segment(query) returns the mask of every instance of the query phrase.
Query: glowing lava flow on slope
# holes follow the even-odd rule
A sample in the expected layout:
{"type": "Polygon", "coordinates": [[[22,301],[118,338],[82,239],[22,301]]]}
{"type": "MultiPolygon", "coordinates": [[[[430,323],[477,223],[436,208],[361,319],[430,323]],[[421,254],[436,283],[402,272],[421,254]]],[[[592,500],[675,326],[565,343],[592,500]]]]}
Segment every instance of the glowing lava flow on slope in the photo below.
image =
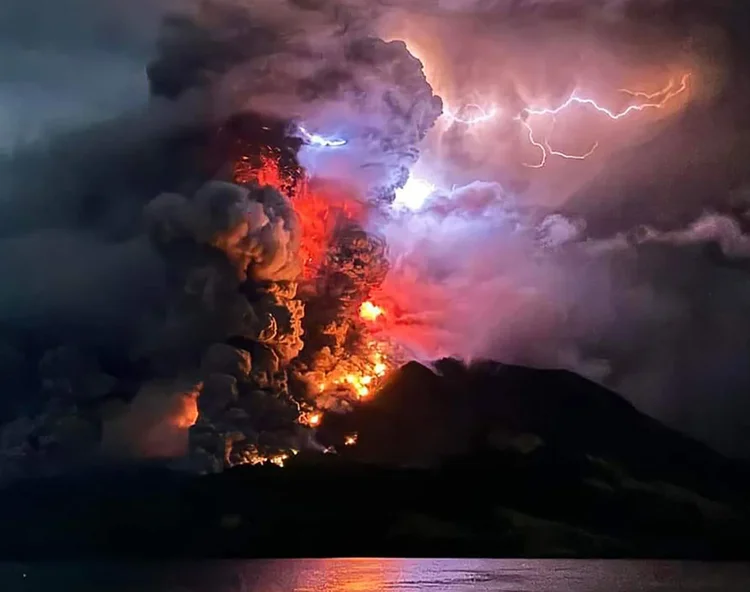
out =
{"type": "Polygon", "coordinates": [[[245,455],[244,462],[240,464],[259,465],[265,465],[272,464],[282,468],[285,466],[285,462],[290,458],[290,455],[295,456],[300,452],[297,450],[290,450],[288,453],[284,452],[273,454],[264,454],[256,449],[250,449],[245,455]]]}
{"type": "Polygon", "coordinates": [[[345,394],[352,393],[357,400],[365,399],[372,394],[391,367],[391,349],[388,343],[371,340],[366,343],[364,351],[360,351],[344,359],[338,360],[334,370],[325,373],[313,371],[307,378],[317,378],[318,395],[340,393],[345,394]]]}

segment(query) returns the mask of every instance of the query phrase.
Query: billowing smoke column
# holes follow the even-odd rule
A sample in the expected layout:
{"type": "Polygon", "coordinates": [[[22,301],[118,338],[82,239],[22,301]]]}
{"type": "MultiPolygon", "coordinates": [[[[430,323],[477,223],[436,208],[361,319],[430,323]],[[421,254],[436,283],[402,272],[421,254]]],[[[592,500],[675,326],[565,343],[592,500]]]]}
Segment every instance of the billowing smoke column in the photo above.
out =
{"type": "MultiPolygon", "coordinates": [[[[707,368],[746,386],[746,343],[732,310],[747,318],[745,218],[731,218],[715,195],[736,195],[745,214],[744,117],[749,110],[722,87],[726,54],[703,27],[704,8],[684,18],[691,36],[654,22],[653,4],[645,1],[399,2],[264,0],[197,3],[165,20],[148,74],[151,90],[149,108],[58,141],[36,153],[1,160],[0,232],[2,277],[19,278],[0,293],[4,343],[0,344],[0,367],[10,396],[0,401],[2,478],[46,472],[101,458],[178,458],[203,471],[241,463],[282,462],[297,449],[315,445],[312,429],[323,416],[369,396],[393,359],[392,341],[422,359],[453,353],[578,370],[628,393],[647,393],[644,408],[655,413],[672,394],[715,385],[690,378],[707,368]],[[580,103],[564,113],[538,114],[589,92],[617,110],[689,74],[687,89],[661,108],[613,123],[580,103]],[[378,37],[413,39],[422,43],[430,83],[403,41],[385,42],[378,37]],[[696,317],[702,342],[714,344],[709,362],[693,348],[696,317]],[[554,157],[537,169],[545,152],[588,156],[583,160],[554,157]],[[398,190],[402,205],[422,207],[416,214],[390,207],[398,190]],[[443,108],[435,93],[447,96],[447,113],[428,137],[443,108]],[[740,360],[725,373],[726,351],[740,360]]],[[[662,2],[664,17],[691,3],[662,2]]],[[[704,399],[695,399],[703,419],[704,399]]]]}
{"type": "MultiPolygon", "coordinates": [[[[418,156],[417,146],[442,109],[404,43],[385,43],[360,26],[351,26],[345,12],[330,13],[276,2],[267,14],[227,3],[205,3],[195,12],[165,19],[156,58],[147,68],[153,101],[148,118],[171,112],[180,123],[106,156],[120,162],[113,168],[125,181],[118,195],[140,219],[129,234],[153,264],[158,293],[123,342],[101,360],[96,349],[80,343],[47,346],[41,341],[40,371],[45,378],[36,405],[2,429],[3,477],[44,474],[101,458],[179,460],[193,470],[211,471],[242,463],[282,462],[304,447],[319,448],[309,427],[320,423],[320,408],[341,410],[366,395],[386,369],[387,348],[371,340],[357,313],[373,287],[380,285],[387,271],[384,242],[361,228],[369,209],[388,205],[418,156]],[[309,35],[299,35],[280,15],[301,11],[311,18],[309,35]],[[336,134],[338,141],[316,142],[322,132],[336,134]],[[125,175],[140,165],[137,181],[125,175]]],[[[119,128],[102,128],[103,136],[119,128]]]]}
{"type": "MultiPolygon", "coordinates": [[[[383,280],[387,271],[384,243],[359,227],[368,203],[386,205],[393,200],[395,190],[406,182],[409,167],[418,159],[417,145],[440,114],[441,102],[434,97],[417,60],[407,52],[404,43],[390,43],[341,30],[336,46],[317,48],[326,53],[324,61],[311,47],[286,45],[268,38],[265,46],[256,44],[255,31],[242,12],[214,8],[197,20],[178,20],[167,23],[160,58],[148,69],[155,92],[176,99],[191,87],[181,88],[180,81],[206,81],[210,105],[237,104],[260,113],[289,119],[286,133],[281,146],[262,146],[260,151],[240,134],[238,143],[247,142],[246,152],[232,162],[232,181],[272,186],[286,195],[299,218],[300,238],[298,246],[303,268],[300,296],[305,304],[303,351],[290,367],[298,351],[279,360],[281,371],[293,369],[292,390],[313,394],[313,406],[345,409],[347,397],[364,398],[384,371],[386,351],[368,338],[357,312],[371,290],[383,280]],[[282,159],[301,143],[300,162],[305,166],[302,170],[294,158],[282,159]],[[340,139],[328,139],[310,130],[334,130],[340,139]],[[200,53],[196,54],[195,38],[203,39],[200,53]],[[279,70],[269,69],[269,62],[277,64],[279,70]],[[311,182],[305,175],[316,175],[311,182]],[[285,94],[280,97],[282,82],[285,94]]],[[[317,424],[320,415],[302,405],[301,422],[317,424]]]]}
{"type": "Polygon", "coordinates": [[[295,417],[283,370],[302,348],[302,302],[296,299],[296,280],[300,273],[298,221],[287,199],[272,188],[247,189],[233,184],[214,181],[206,184],[191,198],[173,194],[163,194],[148,204],[145,214],[150,233],[174,274],[174,293],[163,327],[145,347],[147,356],[168,373],[186,369],[201,380],[202,388],[198,403],[200,422],[194,431],[198,442],[202,433],[207,431],[223,444],[207,443],[199,451],[210,451],[209,459],[219,452],[226,464],[252,460],[258,444],[256,435],[262,428],[257,413],[249,413],[248,400],[276,397],[276,406],[288,405],[287,416],[295,417]],[[231,347],[226,341],[236,342],[240,347],[231,347]]]}
{"type": "MultiPolygon", "coordinates": [[[[199,19],[167,22],[160,58],[148,69],[155,92],[177,100],[193,84],[181,89],[180,82],[209,81],[207,90],[211,105],[233,104],[290,120],[281,146],[252,146],[252,138],[236,137],[239,143],[247,142],[246,153],[232,158],[232,182],[272,187],[286,196],[274,207],[287,209],[285,227],[268,223],[267,236],[278,239],[274,258],[263,267],[252,266],[248,245],[238,243],[253,235],[252,225],[227,231],[220,239],[230,260],[239,258],[239,281],[249,262],[255,282],[253,302],[258,302],[259,279],[271,306],[266,318],[229,318],[224,330],[234,344],[246,349],[266,348],[264,369],[278,382],[262,385],[284,395],[307,395],[308,402],[298,405],[299,421],[315,426],[321,420],[314,407],[345,408],[348,397],[362,397],[369,393],[368,383],[383,373],[384,354],[369,342],[356,313],[372,288],[383,281],[387,269],[383,242],[363,231],[357,223],[364,212],[363,197],[377,204],[390,202],[417,157],[416,145],[440,114],[440,102],[434,98],[418,64],[402,44],[342,33],[340,42],[323,61],[308,47],[289,47],[269,37],[266,45],[257,44],[256,32],[243,13],[213,9],[199,19]],[[312,131],[318,128],[336,131],[345,139],[328,140],[312,131]],[[297,146],[307,170],[301,169],[293,155],[297,146]],[[281,112],[277,103],[282,82],[286,91],[281,112]],[[301,270],[285,260],[290,257],[300,257],[301,270]],[[298,278],[303,281],[299,301],[295,299],[298,278]],[[318,180],[308,181],[308,174],[317,174],[318,180]],[[202,47],[196,46],[195,39],[202,38],[202,47]]],[[[227,442],[224,463],[252,462],[269,456],[257,456],[257,425],[227,421],[226,417],[243,418],[231,408],[222,415],[219,441],[227,442]]],[[[243,401],[243,380],[239,378],[240,383],[220,399],[243,401]]],[[[287,450],[299,449],[305,443],[288,435],[282,441],[287,450]]],[[[213,376],[210,385],[227,390],[232,381],[213,376]]],[[[212,422],[207,407],[194,432],[212,422]]],[[[248,206],[236,205],[237,212],[248,214],[248,206]]],[[[288,454],[278,447],[272,459],[288,454]]],[[[255,399],[263,398],[256,381],[255,399]]],[[[215,331],[219,324],[214,318],[208,323],[215,331]]],[[[280,196],[273,189],[265,189],[266,194],[280,196]]],[[[198,211],[192,214],[199,219],[207,214],[198,211]]]]}

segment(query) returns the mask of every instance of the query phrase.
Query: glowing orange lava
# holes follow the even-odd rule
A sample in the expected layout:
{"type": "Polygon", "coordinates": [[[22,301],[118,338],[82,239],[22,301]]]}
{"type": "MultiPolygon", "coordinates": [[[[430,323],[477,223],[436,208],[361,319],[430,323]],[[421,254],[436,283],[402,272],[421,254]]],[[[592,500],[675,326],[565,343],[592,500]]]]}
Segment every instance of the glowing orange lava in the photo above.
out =
{"type": "Polygon", "coordinates": [[[320,371],[312,372],[310,378],[317,380],[319,394],[332,393],[339,393],[348,394],[359,400],[367,399],[376,389],[392,365],[388,352],[388,345],[381,342],[371,341],[364,346],[364,351],[351,353],[347,358],[336,360],[335,366],[326,372],[320,371]]]}
{"type": "Polygon", "coordinates": [[[350,197],[335,189],[320,182],[307,182],[302,185],[302,190],[292,199],[292,205],[300,220],[302,238],[300,248],[300,253],[304,264],[303,277],[307,279],[315,277],[325,259],[326,254],[337,225],[343,220],[360,220],[364,212],[364,206],[350,197]]]}
{"type": "Polygon", "coordinates": [[[288,452],[284,452],[272,454],[263,454],[255,449],[246,452],[245,456],[239,464],[261,465],[272,464],[280,467],[284,467],[286,462],[290,457],[290,455],[294,456],[298,454],[299,450],[291,450],[288,452]]]}
{"type": "Polygon", "coordinates": [[[360,311],[360,316],[363,320],[370,321],[376,321],[384,312],[382,308],[376,305],[369,301],[367,301],[361,304],[360,311]]]}
{"type": "Polygon", "coordinates": [[[310,427],[318,427],[321,422],[323,417],[322,413],[318,412],[313,412],[309,413],[304,413],[300,416],[299,421],[301,424],[306,425],[310,427]]]}
{"type": "Polygon", "coordinates": [[[277,153],[269,148],[261,154],[258,160],[254,160],[247,156],[240,157],[234,164],[233,175],[235,182],[242,184],[255,182],[262,186],[271,186],[290,198],[301,191],[303,183],[296,171],[284,171],[279,163],[279,157],[277,153]]]}

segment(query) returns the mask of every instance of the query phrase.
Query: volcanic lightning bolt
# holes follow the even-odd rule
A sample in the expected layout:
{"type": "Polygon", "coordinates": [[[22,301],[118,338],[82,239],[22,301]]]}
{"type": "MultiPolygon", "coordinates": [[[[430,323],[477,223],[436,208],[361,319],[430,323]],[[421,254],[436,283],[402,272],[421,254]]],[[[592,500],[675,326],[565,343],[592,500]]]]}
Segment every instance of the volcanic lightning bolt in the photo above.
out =
{"type": "Polygon", "coordinates": [[[298,130],[302,138],[311,145],[322,147],[340,147],[347,144],[346,140],[338,138],[329,138],[313,133],[311,133],[303,127],[299,125],[298,130]]]}
{"type": "MultiPolygon", "coordinates": [[[[524,109],[513,118],[525,129],[529,143],[541,152],[540,161],[535,164],[523,163],[530,168],[543,168],[551,155],[570,160],[584,160],[593,154],[599,146],[598,141],[584,154],[571,154],[552,148],[548,139],[540,140],[535,137],[534,129],[529,119],[535,116],[557,116],[568,110],[577,106],[588,107],[612,120],[617,121],[633,113],[647,110],[664,108],[671,100],[687,91],[691,74],[687,73],[682,76],[678,83],[674,78],[663,88],[653,92],[637,91],[624,88],[618,91],[629,95],[633,98],[643,99],[647,102],[631,103],[619,111],[601,105],[595,99],[580,95],[577,88],[563,103],[555,107],[528,107],[524,109]]],[[[446,106],[444,116],[452,123],[471,125],[481,124],[492,120],[499,112],[495,106],[485,107],[472,103],[466,105],[455,111],[446,106]],[[468,112],[477,113],[470,117],[463,114],[468,112]]]]}
{"type": "Polygon", "coordinates": [[[570,160],[584,160],[593,154],[598,147],[599,143],[595,142],[591,149],[586,153],[579,155],[569,154],[552,148],[547,138],[542,142],[537,141],[534,136],[533,128],[527,121],[519,115],[515,119],[525,128],[528,133],[528,139],[531,145],[540,150],[541,154],[541,159],[539,163],[535,164],[522,163],[529,168],[542,168],[546,163],[549,156],[556,156],[570,160]]]}
{"type": "Polygon", "coordinates": [[[613,111],[598,104],[596,100],[586,97],[578,96],[576,89],[565,102],[554,108],[525,108],[522,113],[529,115],[556,115],[575,105],[588,105],[613,120],[618,120],[633,112],[649,109],[662,108],[672,99],[686,91],[688,87],[688,82],[691,75],[688,73],[683,76],[679,85],[675,89],[675,83],[673,79],[665,88],[650,94],[643,92],[620,89],[620,92],[624,92],[634,97],[644,97],[653,102],[631,104],[624,109],[618,112],[613,111]],[[653,101],[658,97],[662,98],[657,101],[653,101]]]}
{"type": "Polygon", "coordinates": [[[669,101],[686,91],[691,74],[687,73],[681,77],[680,85],[676,85],[674,80],[670,80],[667,86],[657,91],[650,93],[625,89],[619,91],[634,97],[645,98],[648,102],[631,104],[617,112],[602,106],[594,99],[578,95],[578,90],[574,91],[566,101],[554,108],[526,108],[516,118],[527,130],[530,143],[541,150],[541,161],[535,165],[524,164],[531,168],[542,168],[546,163],[549,156],[556,156],[571,160],[584,160],[593,154],[599,145],[597,141],[587,153],[580,155],[575,155],[559,151],[552,148],[547,139],[543,143],[535,140],[532,127],[527,120],[529,116],[557,115],[577,105],[592,107],[597,112],[603,114],[614,121],[619,120],[634,112],[639,112],[649,109],[660,109],[666,106],[669,101]]]}

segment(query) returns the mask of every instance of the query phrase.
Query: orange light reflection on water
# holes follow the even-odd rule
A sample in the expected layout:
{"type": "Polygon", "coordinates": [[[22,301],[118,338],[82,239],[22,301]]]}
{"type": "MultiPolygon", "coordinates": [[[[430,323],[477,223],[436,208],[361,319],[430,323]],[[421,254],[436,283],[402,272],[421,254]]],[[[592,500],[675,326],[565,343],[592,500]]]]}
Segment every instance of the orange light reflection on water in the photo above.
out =
{"type": "Polygon", "coordinates": [[[284,560],[253,562],[247,569],[248,576],[241,578],[245,584],[240,592],[379,592],[387,590],[391,592],[414,592],[424,590],[433,590],[441,592],[493,592],[506,589],[502,584],[509,583],[491,577],[493,571],[497,573],[506,573],[526,567],[524,560],[441,559],[354,558],[284,560]]]}

